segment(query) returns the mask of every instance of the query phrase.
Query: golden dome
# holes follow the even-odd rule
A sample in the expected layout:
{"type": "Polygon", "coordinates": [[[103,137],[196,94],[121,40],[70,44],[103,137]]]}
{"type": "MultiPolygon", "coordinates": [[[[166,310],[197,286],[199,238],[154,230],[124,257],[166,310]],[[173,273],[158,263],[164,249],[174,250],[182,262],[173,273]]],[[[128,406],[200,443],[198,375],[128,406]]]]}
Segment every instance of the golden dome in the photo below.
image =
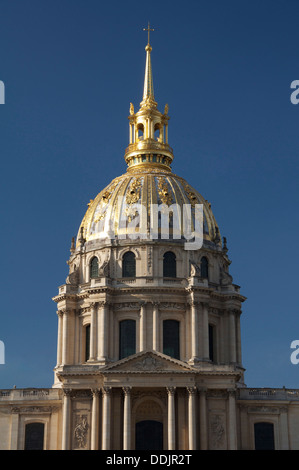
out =
{"type": "Polygon", "coordinates": [[[121,239],[133,240],[138,239],[150,240],[155,239],[164,240],[186,240],[184,227],[182,222],[185,208],[189,206],[191,217],[191,230],[195,229],[195,207],[198,203],[203,205],[203,240],[207,243],[220,244],[220,234],[209,203],[192,187],[182,178],[169,171],[165,171],[158,168],[142,167],[130,171],[116,178],[105,188],[88,205],[88,209],[84,217],[77,236],[77,247],[82,241],[87,242],[94,240],[121,239]],[[165,225],[160,224],[163,212],[169,224],[168,237],[165,231],[165,225]],[[159,211],[157,215],[158,227],[157,234],[154,229],[154,217],[153,208],[159,211]]]}
{"type": "Polygon", "coordinates": [[[168,105],[165,105],[164,113],[158,111],[154,95],[151,59],[152,48],[148,42],[146,49],[146,60],[143,99],[140,105],[139,111],[135,113],[133,104],[131,102],[129,119],[130,139],[124,158],[128,166],[127,172],[121,176],[116,178],[88,204],[88,209],[81,224],[77,238],[77,246],[82,246],[86,242],[97,240],[117,239],[174,240],[191,240],[190,233],[195,234],[198,227],[196,217],[198,206],[202,205],[202,223],[201,236],[205,243],[212,243],[217,245],[221,243],[219,231],[209,204],[203,197],[182,178],[172,173],[171,168],[173,157],[172,149],[168,144],[168,105]],[[185,223],[188,218],[189,228],[185,223]]]}

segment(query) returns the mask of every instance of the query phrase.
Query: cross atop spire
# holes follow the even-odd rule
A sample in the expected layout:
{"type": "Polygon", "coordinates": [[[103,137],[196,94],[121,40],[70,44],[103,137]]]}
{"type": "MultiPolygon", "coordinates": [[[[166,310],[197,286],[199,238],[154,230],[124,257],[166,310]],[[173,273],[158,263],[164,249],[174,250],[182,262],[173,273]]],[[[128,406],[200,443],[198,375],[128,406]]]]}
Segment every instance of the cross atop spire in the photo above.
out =
{"type": "Polygon", "coordinates": [[[152,28],[150,28],[150,23],[148,23],[148,27],[142,29],[148,32],[148,43],[145,48],[146,52],[146,65],[145,69],[144,88],[142,105],[151,106],[156,106],[154,98],[154,93],[153,80],[151,60],[151,54],[152,48],[150,45],[150,32],[155,30],[152,28]]]}
{"type": "Polygon", "coordinates": [[[150,43],[150,32],[155,30],[150,28],[150,24],[148,21],[148,26],[147,28],[143,28],[143,31],[147,31],[148,33],[148,46],[150,43]]]}

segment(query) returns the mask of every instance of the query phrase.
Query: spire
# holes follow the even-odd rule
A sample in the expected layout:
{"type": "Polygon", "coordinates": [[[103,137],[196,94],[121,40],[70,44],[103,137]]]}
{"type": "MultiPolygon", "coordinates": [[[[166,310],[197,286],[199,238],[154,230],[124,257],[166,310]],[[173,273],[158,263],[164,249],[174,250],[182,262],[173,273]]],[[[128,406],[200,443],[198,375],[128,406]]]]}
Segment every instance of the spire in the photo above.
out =
{"type": "Polygon", "coordinates": [[[148,27],[143,30],[148,32],[148,42],[145,48],[146,54],[146,59],[144,83],[143,99],[140,105],[140,109],[135,113],[134,107],[132,103],[130,105],[130,114],[129,118],[130,124],[130,141],[125,153],[125,159],[128,165],[128,170],[147,166],[159,168],[170,171],[173,158],[172,150],[168,143],[168,105],[165,105],[164,113],[161,113],[157,108],[154,96],[153,80],[151,58],[150,32],[155,30],[150,28],[150,23],[148,27]]]}
{"type": "Polygon", "coordinates": [[[146,54],[146,63],[145,70],[144,85],[143,100],[140,106],[147,105],[152,105],[156,106],[157,104],[154,99],[153,74],[152,76],[152,72],[151,55],[152,48],[150,44],[150,32],[155,30],[150,28],[150,24],[148,22],[148,28],[144,28],[143,30],[148,32],[148,42],[145,48],[146,54]]]}

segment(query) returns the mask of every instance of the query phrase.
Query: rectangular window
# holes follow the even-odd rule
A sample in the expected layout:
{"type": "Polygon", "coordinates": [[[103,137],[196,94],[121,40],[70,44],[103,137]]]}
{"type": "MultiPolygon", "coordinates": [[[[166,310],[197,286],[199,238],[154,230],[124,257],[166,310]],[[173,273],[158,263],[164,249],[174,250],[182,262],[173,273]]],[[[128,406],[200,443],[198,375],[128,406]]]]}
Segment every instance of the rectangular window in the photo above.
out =
{"type": "Polygon", "coordinates": [[[171,320],[164,320],[163,323],[163,353],[176,359],[180,359],[180,335],[179,333],[180,325],[179,321],[171,320]]]}
{"type": "Polygon", "coordinates": [[[87,325],[85,328],[85,361],[88,361],[90,357],[90,325],[87,325]]]}
{"type": "Polygon", "coordinates": [[[25,431],[25,450],[43,450],[44,434],[44,425],[45,424],[36,422],[37,423],[30,423],[26,424],[25,431]]]}
{"type": "Polygon", "coordinates": [[[136,353],[136,322],[133,320],[124,320],[119,323],[119,359],[129,356],[136,353]]]}
{"type": "Polygon", "coordinates": [[[274,437],[274,427],[272,423],[264,422],[259,422],[254,424],[255,447],[255,450],[275,450],[274,437]]]}

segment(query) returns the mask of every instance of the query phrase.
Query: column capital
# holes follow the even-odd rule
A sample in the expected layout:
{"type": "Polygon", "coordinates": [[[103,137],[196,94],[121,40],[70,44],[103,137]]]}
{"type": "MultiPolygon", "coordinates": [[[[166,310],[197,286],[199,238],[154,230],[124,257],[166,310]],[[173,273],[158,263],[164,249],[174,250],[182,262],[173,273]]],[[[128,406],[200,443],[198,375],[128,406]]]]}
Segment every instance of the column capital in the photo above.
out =
{"type": "Polygon", "coordinates": [[[65,397],[71,397],[73,390],[68,388],[67,389],[63,389],[63,393],[65,397]]]}
{"type": "Polygon", "coordinates": [[[100,395],[101,391],[100,389],[96,388],[92,389],[91,390],[92,394],[94,397],[98,397],[100,395]]]}
{"type": "Polygon", "coordinates": [[[191,387],[187,387],[187,392],[188,390],[189,395],[195,395],[197,392],[197,387],[195,386],[189,386],[191,387]]]}
{"type": "Polygon", "coordinates": [[[104,386],[103,388],[102,386],[102,391],[103,395],[110,395],[112,390],[112,387],[108,386],[104,386]]]}
{"type": "Polygon", "coordinates": [[[89,307],[93,309],[97,307],[98,303],[99,302],[91,302],[89,305],[89,307]]]}
{"type": "Polygon", "coordinates": [[[71,313],[73,309],[72,309],[68,307],[64,307],[66,308],[62,308],[57,311],[57,314],[60,315],[69,314],[71,313]]]}
{"type": "Polygon", "coordinates": [[[230,314],[233,315],[241,315],[241,309],[239,309],[235,307],[229,308],[229,307],[224,309],[224,313],[228,315],[230,314]]]}
{"type": "Polygon", "coordinates": [[[177,387],[171,386],[170,387],[166,387],[166,388],[168,395],[174,395],[176,388],[177,387]]]}
{"type": "Polygon", "coordinates": [[[131,386],[126,386],[122,387],[123,392],[125,396],[126,396],[130,395],[132,388],[131,386]]]}

